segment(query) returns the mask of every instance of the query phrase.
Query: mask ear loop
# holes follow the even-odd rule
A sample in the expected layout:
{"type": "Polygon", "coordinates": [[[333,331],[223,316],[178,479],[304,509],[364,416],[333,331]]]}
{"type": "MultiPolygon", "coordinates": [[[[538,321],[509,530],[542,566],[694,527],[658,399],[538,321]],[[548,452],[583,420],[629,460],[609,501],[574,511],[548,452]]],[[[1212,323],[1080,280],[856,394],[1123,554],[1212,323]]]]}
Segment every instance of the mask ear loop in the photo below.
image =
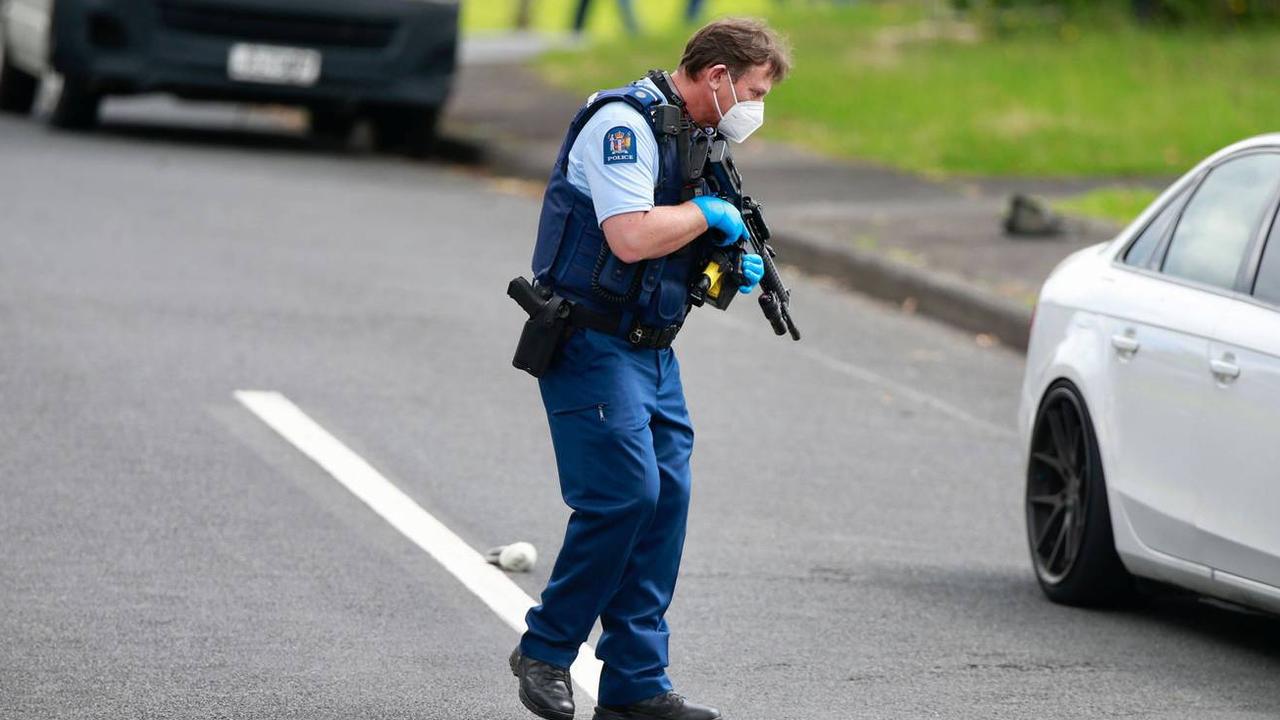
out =
{"type": "MultiPolygon", "coordinates": [[[[726,69],[726,78],[728,78],[731,94],[734,100],[734,104],[737,105],[739,101],[736,95],[736,90],[734,86],[732,77],[727,68],[726,69]]],[[[713,88],[713,102],[722,121],[725,115],[720,106],[718,100],[718,92],[713,88]]]]}

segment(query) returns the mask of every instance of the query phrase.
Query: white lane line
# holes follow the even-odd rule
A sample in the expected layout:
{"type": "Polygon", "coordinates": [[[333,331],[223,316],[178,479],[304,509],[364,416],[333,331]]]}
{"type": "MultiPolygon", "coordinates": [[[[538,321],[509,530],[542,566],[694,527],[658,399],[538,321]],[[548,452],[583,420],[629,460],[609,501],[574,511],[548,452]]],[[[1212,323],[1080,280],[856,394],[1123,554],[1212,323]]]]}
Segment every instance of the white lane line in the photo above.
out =
{"type": "MultiPolygon", "coordinates": [[[[429,554],[512,628],[521,633],[526,630],[525,614],[536,602],[496,567],[488,564],[480,554],[389,481],[373,467],[309,417],[286,397],[276,391],[234,391],[234,397],[250,411],[323,469],[411,541],[429,554]]],[[[574,682],[595,702],[602,667],[591,645],[584,643],[571,670],[574,682]]]]}
{"type": "MultiPolygon", "coordinates": [[[[1018,435],[1015,430],[980,418],[946,401],[891,379],[874,371],[832,356],[810,345],[787,342],[785,347],[788,352],[794,351],[828,369],[910,399],[922,405],[929,407],[964,423],[982,428],[999,437],[1014,438],[1018,435]]],[[[709,313],[714,320],[743,330],[760,334],[764,326],[759,324],[749,324],[723,313],[709,313]]]]}

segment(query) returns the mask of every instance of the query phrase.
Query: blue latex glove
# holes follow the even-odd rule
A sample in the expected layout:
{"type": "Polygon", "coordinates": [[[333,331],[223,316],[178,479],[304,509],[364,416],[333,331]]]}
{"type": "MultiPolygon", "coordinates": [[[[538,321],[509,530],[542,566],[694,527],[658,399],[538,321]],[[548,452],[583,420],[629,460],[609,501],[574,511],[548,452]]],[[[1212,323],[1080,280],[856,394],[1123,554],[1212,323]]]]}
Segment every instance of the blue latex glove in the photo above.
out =
{"type": "Polygon", "coordinates": [[[747,278],[747,283],[739,287],[739,291],[744,294],[749,294],[759,284],[765,273],[763,260],[760,255],[747,253],[743,255],[741,259],[741,268],[742,274],[747,278]]]}
{"type": "Polygon", "coordinates": [[[749,235],[738,209],[728,202],[720,198],[712,196],[701,196],[693,198],[692,202],[702,211],[709,228],[720,231],[724,237],[717,245],[722,246],[732,245],[742,239],[747,239],[749,235]]]}

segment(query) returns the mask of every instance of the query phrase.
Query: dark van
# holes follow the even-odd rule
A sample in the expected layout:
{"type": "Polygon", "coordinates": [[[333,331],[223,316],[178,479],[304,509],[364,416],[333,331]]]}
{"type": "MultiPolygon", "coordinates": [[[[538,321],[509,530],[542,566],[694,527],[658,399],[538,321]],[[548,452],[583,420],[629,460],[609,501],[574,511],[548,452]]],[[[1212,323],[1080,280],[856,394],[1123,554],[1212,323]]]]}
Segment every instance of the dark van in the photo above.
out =
{"type": "Polygon", "coordinates": [[[0,110],[25,114],[32,109],[40,79],[49,75],[62,78],[50,122],[66,128],[88,128],[96,123],[101,99],[108,95],[164,91],[184,98],[291,104],[310,109],[313,133],[344,137],[360,117],[371,120],[378,145],[418,153],[430,147],[437,118],[449,92],[456,59],[459,2],[438,0],[0,0],[0,110]]]}

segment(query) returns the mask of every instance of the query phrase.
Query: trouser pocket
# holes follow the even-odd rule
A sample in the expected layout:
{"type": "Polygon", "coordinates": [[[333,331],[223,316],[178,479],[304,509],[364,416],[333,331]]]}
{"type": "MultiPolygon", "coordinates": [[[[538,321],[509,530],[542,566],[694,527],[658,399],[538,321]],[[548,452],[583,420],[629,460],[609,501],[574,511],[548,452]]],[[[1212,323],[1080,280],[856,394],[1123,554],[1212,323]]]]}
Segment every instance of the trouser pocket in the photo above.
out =
{"type": "Polygon", "coordinates": [[[584,415],[589,420],[594,414],[600,423],[606,423],[608,419],[606,413],[609,403],[605,402],[597,402],[554,411],[551,413],[553,417],[557,417],[571,415],[584,415]]]}

